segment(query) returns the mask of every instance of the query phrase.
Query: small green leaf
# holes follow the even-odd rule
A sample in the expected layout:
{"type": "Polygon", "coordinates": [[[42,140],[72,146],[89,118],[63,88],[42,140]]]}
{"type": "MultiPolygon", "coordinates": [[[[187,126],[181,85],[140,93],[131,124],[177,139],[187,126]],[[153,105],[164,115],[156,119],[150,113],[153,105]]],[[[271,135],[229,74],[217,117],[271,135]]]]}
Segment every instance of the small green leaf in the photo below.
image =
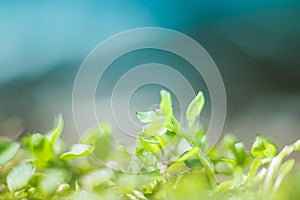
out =
{"type": "Polygon", "coordinates": [[[158,134],[165,128],[166,124],[166,123],[165,119],[159,119],[155,120],[150,123],[143,128],[143,134],[146,136],[154,136],[158,134]]]}
{"type": "Polygon", "coordinates": [[[175,133],[168,130],[164,131],[166,132],[163,132],[160,134],[154,137],[158,140],[161,147],[164,147],[168,145],[173,142],[176,136],[176,134],[175,133]]]}
{"type": "Polygon", "coordinates": [[[176,162],[183,162],[192,156],[196,154],[197,154],[199,149],[197,148],[193,148],[190,150],[188,150],[183,153],[179,158],[179,159],[176,160],[176,162]]]}
{"type": "Polygon", "coordinates": [[[137,118],[143,123],[148,123],[159,118],[156,113],[155,111],[150,111],[146,112],[137,112],[137,118]]]}
{"type": "Polygon", "coordinates": [[[172,175],[178,175],[184,172],[184,171],[188,171],[189,169],[185,163],[184,162],[180,162],[174,161],[176,162],[173,162],[168,165],[166,170],[165,170],[167,174],[172,175]]]}
{"type": "Polygon", "coordinates": [[[246,157],[246,153],[244,144],[240,142],[239,142],[235,144],[234,145],[234,154],[238,163],[242,165],[244,162],[246,157]]]}
{"type": "Polygon", "coordinates": [[[83,177],[82,181],[85,186],[89,188],[88,189],[92,190],[96,187],[102,185],[106,186],[106,185],[111,183],[112,182],[111,179],[113,178],[114,174],[112,170],[108,168],[103,168],[105,169],[98,169],[88,173],[88,174],[83,177]]]}
{"type": "Polygon", "coordinates": [[[79,158],[87,155],[94,151],[95,147],[93,145],[81,144],[76,144],[72,146],[68,152],[64,153],[60,156],[60,159],[65,160],[71,160],[79,158]]]}
{"type": "Polygon", "coordinates": [[[55,158],[55,154],[53,150],[52,146],[50,142],[44,135],[37,133],[27,137],[30,137],[30,148],[35,157],[44,162],[47,162],[55,158]]]}
{"type": "Polygon", "coordinates": [[[205,100],[204,96],[202,92],[199,92],[195,98],[193,99],[188,108],[186,113],[186,117],[188,121],[189,125],[192,125],[197,118],[198,117],[199,117],[202,111],[205,104],[205,100]]]}
{"type": "Polygon", "coordinates": [[[90,129],[87,134],[88,136],[86,140],[85,139],[84,144],[93,144],[95,148],[95,151],[94,149],[93,154],[97,159],[104,160],[105,160],[112,150],[112,144],[111,127],[109,124],[105,123],[98,125],[90,129]]]}
{"type": "Polygon", "coordinates": [[[137,140],[140,145],[146,149],[151,150],[153,152],[157,152],[161,150],[160,142],[159,142],[155,136],[149,136],[151,137],[140,135],[138,135],[138,139],[137,140]]]}
{"type": "Polygon", "coordinates": [[[31,162],[23,162],[12,169],[9,173],[7,177],[7,184],[10,191],[15,191],[21,189],[28,184],[35,172],[35,167],[33,163],[31,162]]]}
{"type": "Polygon", "coordinates": [[[179,133],[181,129],[181,125],[180,124],[174,116],[171,116],[167,121],[166,126],[168,129],[175,133],[179,133]]]}
{"type": "Polygon", "coordinates": [[[277,147],[266,138],[262,136],[257,136],[253,144],[251,149],[251,153],[254,157],[259,158],[268,158],[273,157],[278,154],[276,153],[278,152],[277,147]]]}
{"type": "Polygon", "coordinates": [[[7,163],[15,157],[18,152],[19,148],[20,148],[20,144],[16,142],[0,142],[0,166],[5,164],[7,163]]]}
{"type": "Polygon", "coordinates": [[[237,164],[242,165],[244,164],[246,157],[246,153],[245,148],[243,143],[239,142],[239,141],[234,135],[230,134],[229,134],[225,136],[222,141],[222,145],[224,149],[228,153],[230,157],[236,160],[237,164]]]}
{"type": "Polygon", "coordinates": [[[150,150],[142,148],[137,148],[136,151],[136,155],[137,157],[140,161],[142,163],[146,166],[156,166],[158,161],[156,156],[155,153],[150,150]]]}
{"type": "Polygon", "coordinates": [[[56,169],[54,168],[48,170],[42,175],[41,180],[39,184],[39,188],[44,194],[49,195],[55,192],[58,187],[62,184],[63,184],[67,177],[68,172],[60,169],[56,169]]]}
{"type": "Polygon", "coordinates": [[[192,169],[199,169],[203,168],[203,167],[199,159],[194,155],[194,156],[191,157],[193,158],[190,158],[184,161],[185,164],[192,169]]]}
{"type": "Polygon", "coordinates": [[[54,144],[59,138],[62,132],[64,124],[64,122],[61,114],[59,115],[55,118],[55,120],[54,125],[52,130],[46,134],[46,136],[49,140],[52,143],[50,144],[54,144]]]}
{"type": "Polygon", "coordinates": [[[171,94],[168,92],[164,90],[163,90],[160,92],[161,96],[161,100],[160,107],[162,111],[163,115],[169,119],[173,116],[173,112],[172,103],[171,94]]]}
{"type": "Polygon", "coordinates": [[[200,148],[203,148],[205,145],[207,137],[206,134],[205,130],[202,128],[198,128],[194,133],[192,141],[194,144],[196,146],[200,148]]]}

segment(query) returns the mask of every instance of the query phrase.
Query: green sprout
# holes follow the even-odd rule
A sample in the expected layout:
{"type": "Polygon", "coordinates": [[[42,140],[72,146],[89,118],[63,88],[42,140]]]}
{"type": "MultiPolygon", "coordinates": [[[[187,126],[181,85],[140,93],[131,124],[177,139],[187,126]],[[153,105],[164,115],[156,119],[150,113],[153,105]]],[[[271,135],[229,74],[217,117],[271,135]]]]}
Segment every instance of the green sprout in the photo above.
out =
{"type": "Polygon", "coordinates": [[[137,146],[134,153],[129,153],[126,148],[112,137],[112,131],[109,125],[105,123],[95,126],[89,130],[82,142],[66,147],[65,142],[61,139],[64,123],[62,116],[56,116],[54,128],[45,134],[39,133],[28,134],[22,138],[21,142],[7,141],[0,141],[0,199],[27,199],[73,199],[78,200],[95,199],[120,199],[139,200],[152,199],[156,200],[179,199],[300,199],[300,172],[295,166],[297,161],[286,158],[293,153],[300,150],[300,140],[279,150],[276,145],[267,138],[261,135],[256,136],[250,150],[246,150],[245,146],[235,135],[225,135],[217,146],[210,146],[206,140],[206,132],[199,120],[205,104],[204,94],[200,91],[191,102],[186,112],[187,126],[183,126],[174,116],[171,94],[163,90],[161,94],[160,108],[152,111],[138,112],[137,117],[145,126],[137,135],[137,146]],[[182,149],[180,145],[183,141],[189,145],[186,149],[182,149]],[[102,163],[96,162],[101,159],[102,163]]]}

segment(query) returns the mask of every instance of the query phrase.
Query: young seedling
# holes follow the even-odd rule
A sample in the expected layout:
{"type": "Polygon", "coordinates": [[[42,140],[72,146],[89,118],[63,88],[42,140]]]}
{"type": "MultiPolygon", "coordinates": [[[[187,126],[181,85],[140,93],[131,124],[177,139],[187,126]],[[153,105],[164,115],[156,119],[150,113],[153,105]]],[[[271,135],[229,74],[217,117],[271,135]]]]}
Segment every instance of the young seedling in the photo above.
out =
{"type": "Polygon", "coordinates": [[[95,199],[129,199],[133,200],[156,199],[179,199],[300,199],[300,170],[292,170],[297,161],[286,158],[294,152],[300,150],[300,140],[279,150],[273,142],[260,134],[255,138],[250,151],[246,150],[244,145],[235,135],[225,135],[218,146],[211,147],[206,141],[206,132],[199,120],[205,104],[203,92],[198,93],[189,106],[186,112],[187,127],[183,127],[175,117],[172,105],[171,93],[163,90],[161,94],[160,108],[154,111],[138,112],[137,117],[145,126],[137,136],[137,146],[134,154],[130,154],[119,142],[113,139],[110,126],[104,123],[92,128],[84,141],[66,148],[61,138],[64,123],[61,114],[56,118],[54,128],[46,134],[34,133],[23,137],[21,142],[0,141],[0,200],[17,199],[73,199],[78,200],[95,199]],[[188,144],[187,149],[181,150],[180,145],[183,140],[188,144]],[[100,160],[107,164],[98,164],[100,160]]]}

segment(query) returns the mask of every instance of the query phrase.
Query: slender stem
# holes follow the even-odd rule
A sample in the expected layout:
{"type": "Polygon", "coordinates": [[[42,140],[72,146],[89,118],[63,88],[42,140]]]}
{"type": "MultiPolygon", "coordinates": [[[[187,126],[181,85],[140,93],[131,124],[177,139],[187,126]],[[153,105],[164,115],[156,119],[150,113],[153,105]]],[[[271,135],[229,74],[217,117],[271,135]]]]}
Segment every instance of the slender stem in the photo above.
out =
{"type": "Polygon", "coordinates": [[[184,137],[193,148],[197,148],[198,150],[198,157],[206,172],[212,189],[214,189],[217,185],[217,180],[216,180],[214,167],[213,165],[207,157],[208,156],[204,155],[200,148],[196,147],[191,140],[191,139],[188,135],[183,132],[181,132],[180,136],[184,137]]]}
{"type": "Polygon", "coordinates": [[[215,176],[214,166],[213,165],[204,154],[203,154],[201,150],[199,149],[198,153],[198,157],[204,168],[206,172],[212,189],[214,189],[217,185],[216,177],[215,176]]]}
{"type": "MultiPolygon", "coordinates": [[[[284,158],[288,156],[295,151],[300,149],[300,140],[297,140],[296,142],[290,145],[285,146],[280,152],[277,156],[274,157],[269,166],[265,181],[264,182],[265,194],[269,194],[272,190],[274,183],[276,177],[275,177],[279,169],[284,158]]],[[[274,190],[273,192],[275,192],[274,190]]]]}

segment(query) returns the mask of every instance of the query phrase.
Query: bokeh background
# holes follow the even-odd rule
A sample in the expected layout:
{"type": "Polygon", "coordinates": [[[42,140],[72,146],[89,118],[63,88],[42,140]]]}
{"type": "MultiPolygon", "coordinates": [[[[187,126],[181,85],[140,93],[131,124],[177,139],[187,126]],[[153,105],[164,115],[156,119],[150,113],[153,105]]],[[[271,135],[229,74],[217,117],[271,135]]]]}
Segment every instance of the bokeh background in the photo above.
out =
{"type": "MultiPolygon", "coordinates": [[[[291,142],[300,136],[300,0],[262,0],[241,1],[237,0],[213,1],[149,1],[144,0],[120,1],[26,1],[0,0],[0,136],[6,138],[17,139],[21,134],[35,130],[45,132],[51,128],[55,113],[63,113],[66,126],[64,136],[69,141],[77,140],[72,113],[72,90],[77,71],[84,59],[94,47],[110,36],[129,29],[148,26],[155,26],[173,29],[188,35],[200,43],[212,57],[221,72],[227,93],[228,109],[224,133],[234,133],[249,144],[257,133],[262,133],[277,141],[281,145],[291,142]]],[[[103,91],[97,91],[98,103],[109,97],[109,93],[115,81],[125,72],[115,67],[108,73],[101,85],[103,91]]],[[[135,64],[157,59],[164,54],[157,52],[146,52],[149,58],[137,52],[117,62],[128,70],[135,64]]],[[[132,104],[142,110],[145,105],[159,100],[159,96],[148,95],[146,86],[144,90],[138,91],[132,104]],[[151,100],[142,102],[142,98],[151,100]]],[[[191,77],[190,82],[198,89],[205,88],[200,78],[191,77]]],[[[109,121],[108,110],[100,111],[101,116],[109,121]]],[[[166,62],[171,66],[179,63],[169,58],[166,62]]],[[[190,69],[186,66],[186,75],[190,69]]],[[[137,108],[132,107],[133,114],[137,108]]],[[[82,110],[85,102],[83,97],[82,110]]]]}

